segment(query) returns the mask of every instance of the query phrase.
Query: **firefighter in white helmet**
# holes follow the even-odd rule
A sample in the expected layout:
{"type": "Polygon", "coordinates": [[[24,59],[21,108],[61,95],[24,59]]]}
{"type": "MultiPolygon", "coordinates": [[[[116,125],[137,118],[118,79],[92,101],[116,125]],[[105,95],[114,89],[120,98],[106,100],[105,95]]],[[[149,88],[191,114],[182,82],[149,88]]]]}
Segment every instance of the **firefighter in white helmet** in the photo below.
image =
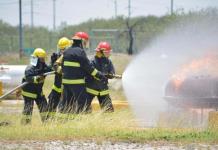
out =
{"type": "Polygon", "coordinates": [[[72,41],[65,37],[61,37],[63,38],[60,38],[57,44],[57,48],[58,50],[57,52],[52,54],[51,59],[51,65],[54,70],[56,70],[55,78],[54,79],[54,83],[52,87],[52,91],[50,93],[48,97],[49,101],[48,102],[48,109],[50,117],[52,116],[52,113],[55,113],[59,102],[60,102],[60,99],[62,91],[62,72],[61,74],[60,69],[57,68],[57,64],[55,63],[61,56],[65,50],[66,49],[72,45],[72,41]]]}
{"type": "Polygon", "coordinates": [[[22,90],[22,95],[24,99],[24,103],[23,116],[21,122],[22,124],[26,124],[31,123],[31,121],[33,110],[34,102],[34,100],[37,105],[40,113],[41,119],[44,122],[47,118],[47,102],[42,89],[44,82],[45,76],[43,76],[44,73],[49,72],[52,70],[47,66],[45,62],[46,54],[45,50],[44,50],[40,48],[36,48],[31,56],[30,64],[25,70],[25,76],[22,81],[23,82],[28,82],[28,84],[23,87],[22,90]]]}

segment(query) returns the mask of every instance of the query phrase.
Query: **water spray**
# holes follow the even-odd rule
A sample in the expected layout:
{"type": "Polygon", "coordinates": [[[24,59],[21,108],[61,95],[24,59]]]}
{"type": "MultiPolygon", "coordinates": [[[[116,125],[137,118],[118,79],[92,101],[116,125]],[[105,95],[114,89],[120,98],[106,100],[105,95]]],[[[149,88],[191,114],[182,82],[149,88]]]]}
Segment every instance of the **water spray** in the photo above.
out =
{"type": "MultiPolygon", "coordinates": [[[[173,113],[180,111],[182,109],[169,105],[164,99],[166,85],[171,78],[174,73],[178,70],[185,64],[189,63],[195,59],[203,56],[211,52],[214,53],[218,53],[218,27],[218,16],[210,16],[206,17],[200,17],[188,19],[180,20],[180,22],[175,24],[168,28],[165,33],[158,37],[152,42],[148,48],[146,48],[140,53],[136,56],[128,66],[126,70],[123,74],[123,85],[124,91],[129,103],[142,127],[156,127],[160,125],[159,121],[160,121],[162,114],[166,114],[170,116],[171,121],[175,123],[175,120],[172,119],[173,113]],[[169,111],[170,106],[175,111],[169,111]]],[[[194,127],[195,124],[190,123],[190,127],[194,127]]],[[[186,121],[191,118],[185,118],[186,121]]],[[[181,115],[185,117],[185,114],[181,115]]],[[[178,126],[182,125],[178,123],[178,126]]]]}

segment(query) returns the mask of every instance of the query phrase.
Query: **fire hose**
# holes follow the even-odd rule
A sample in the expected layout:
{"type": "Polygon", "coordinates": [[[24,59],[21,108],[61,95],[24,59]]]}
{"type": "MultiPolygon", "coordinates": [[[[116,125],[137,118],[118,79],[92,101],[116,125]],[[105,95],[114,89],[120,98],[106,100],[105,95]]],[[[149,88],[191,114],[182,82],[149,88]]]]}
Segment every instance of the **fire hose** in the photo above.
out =
{"type": "MultiPolygon", "coordinates": [[[[23,83],[19,85],[13,89],[4,94],[5,95],[0,96],[0,100],[1,99],[7,96],[20,88],[21,88],[28,84],[30,82],[23,82],[23,83]]],[[[44,73],[43,76],[46,76],[51,75],[55,73],[55,71],[51,71],[51,72],[44,73]]]]}
{"type": "Polygon", "coordinates": [[[109,78],[122,79],[122,75],[114,74],[105,74],[106,77],[109,78]]]}
{"type": "Polygon", "coordinates": [[[113,77],[118,79],[122,79],[122,75],[114,74],[113,77]]]}

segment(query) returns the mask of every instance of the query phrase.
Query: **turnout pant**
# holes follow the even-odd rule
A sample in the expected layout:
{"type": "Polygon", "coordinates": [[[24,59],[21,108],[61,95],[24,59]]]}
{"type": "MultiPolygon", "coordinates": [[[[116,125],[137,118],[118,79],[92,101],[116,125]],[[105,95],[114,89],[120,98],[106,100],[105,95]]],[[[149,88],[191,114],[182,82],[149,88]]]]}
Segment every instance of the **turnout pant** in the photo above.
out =
{"type": "Polygon", "coordinates": [[[49,95],[48,98],[48,111],[54,113],[52,112],[56,112],[56,111],[58,104],[60,101],[62,90],[61,86],[62,80],[62,75],[56,73],[55,75],[54,82],[52,89],[52,90],[49,95]]]}
{"type": "Polygon", "coordinates": [[[47,117],[47,102],[45,96],[40,96],[35,99],[24,96],[23,95],[24,99],[24,104],[23,113],[23,117],[21,121],[22,124],[26,124],[31,123],[32,114],[33,112],[34,102],[35,100],[35,104],[36,103],[40,113],[40,115],[42,122],[46,121],[47,117]]]}
{"type": "MultiPolygon", "coordinates": [[[[102,96],[98,95],[97,96],[101,109],[105,111],[106,112],[113,112],[114,110],[112,103],[112,101],[109,94],[105,95],[102,96]]],[[[88,97],[87,95],[88,99],[88,101],[92,101],[96,95],[95,95],[88,93],[87,92],[88,97]]]]}
{"type": "Polygon", "coordinates": [[[87,95],[85,85],[81,84],[77,84],[71,85],[65,84],[63,87],[63,98],[61,102],[60,102],[58,107],[59,111],[59,112],[64,113],[76,113],[76,114],[84,112],[84,113],[88,113],[89,111],[89,106],[88,106],[90,103],[87,98],[87,95]]]}
{"type": "Polygon", "coordinates": [[[48,102],[48,111],[51,112],[56,112],[56,110],[61,98],[61,93],[58,92],[54,90],[52,90],[48,97],[49,101],[48,102]]]}

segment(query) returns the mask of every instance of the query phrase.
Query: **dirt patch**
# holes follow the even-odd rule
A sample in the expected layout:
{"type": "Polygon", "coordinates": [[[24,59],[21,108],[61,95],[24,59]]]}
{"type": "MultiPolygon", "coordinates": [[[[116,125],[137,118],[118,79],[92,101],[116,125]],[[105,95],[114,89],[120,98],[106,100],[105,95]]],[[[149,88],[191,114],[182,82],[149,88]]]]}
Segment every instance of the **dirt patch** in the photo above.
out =
{"type": "Polygon", "coordinates": [[[182,145],[177,143],[169,144],[171,143],[157,142],[146,143],[144,144],[138,143],[118,142],[111,142],[107,141],[99,143],[95,141],[61,141],[56,141],[6,141],[0,141],[0,149],[3,150],[12,150],[16,149],[23,150],[45,150],[43,149],[50,150],[82,150],[86,149],[93,150],[98,150],[102,149],[107,150],[112,150],[117,149],[122,150],[126,150],[130,149],[139,150],[149,149],[150,150],[170,150],[168,149],[175,150],[180,150],[191,149],[189,150],[196,149],[218,149],[218,145],[208,145],[192,143],[193,144],[182,145]]]}

